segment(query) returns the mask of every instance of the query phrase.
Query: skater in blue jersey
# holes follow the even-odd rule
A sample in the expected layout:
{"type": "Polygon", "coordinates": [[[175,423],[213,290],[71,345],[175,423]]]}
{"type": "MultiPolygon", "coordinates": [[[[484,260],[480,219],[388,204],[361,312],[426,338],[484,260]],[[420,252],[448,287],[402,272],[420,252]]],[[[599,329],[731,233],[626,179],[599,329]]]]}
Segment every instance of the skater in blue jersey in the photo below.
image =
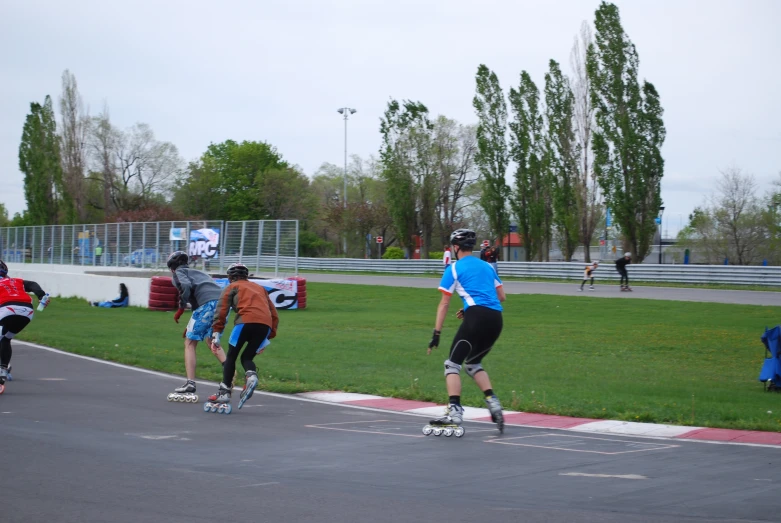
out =
{"type": "Polygon", "coordinates": [[[493,420],[503,432],[504,422],[501,404],[493,391],[488,374],[483,368],[481,363],[501,334],[503,323],[501,302],[506,299],[501,280],[492,266],[471,255],[477,239],[475,233],[467,229],[459,229],[450,234],[454,261],[444,273],[439,287],[442,297],[438,307],[433,335],[428,347],[428,354],[439,345],[441,332],[453,293],[457,293],[463,300],[464,308],[457,313],[457,317],[463,320],[453,340],[448,357],[444,364],[449,403],[445,416],[432,421],[424,430],[433,429],[435,434],[441,433],[441,427],[446,427],[445,435],[452,435],[455,427],[456,436],[463,435],[463,429],[459,426],[463,419],[463,409],[460,403],[461,391],[460,369],[465,368],[467,374],[472,377],[484,395],[486,404],[493,420]]]}

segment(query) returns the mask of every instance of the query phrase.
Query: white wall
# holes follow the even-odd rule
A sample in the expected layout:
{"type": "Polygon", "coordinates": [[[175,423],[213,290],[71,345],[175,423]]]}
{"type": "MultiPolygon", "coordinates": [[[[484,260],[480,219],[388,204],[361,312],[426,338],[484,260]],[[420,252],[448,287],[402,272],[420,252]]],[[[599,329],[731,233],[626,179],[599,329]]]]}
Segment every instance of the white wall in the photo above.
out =
{"type": "Polygon", "coordinates": [[[146,277],[125,277],[84,274],[83,270],[92,270],[88,267],[84,269],[78,266],[50,265],[40,264],[9,264],[9,276],[37,282],[43,289],[53,297],[76,297],[91,301],[105,301],[113,299],[119,296],[119,284],[123,283],[127,286],[130,297],[130,306],[148,307],[150,278],[146,277]]]}

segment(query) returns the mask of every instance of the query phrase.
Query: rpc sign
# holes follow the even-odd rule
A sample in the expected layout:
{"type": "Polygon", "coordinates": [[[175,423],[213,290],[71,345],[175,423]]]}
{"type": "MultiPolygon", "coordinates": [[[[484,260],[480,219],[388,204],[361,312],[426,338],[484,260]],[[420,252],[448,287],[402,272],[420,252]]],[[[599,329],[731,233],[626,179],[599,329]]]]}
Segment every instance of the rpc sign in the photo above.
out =
{"type": "Polygon", "coordinates": [[[218,258],[219,250],[219,229],[213,228],[204,228],[196,230],[190,232],[189,256],[207,259],[214,259],[218,258]]]}

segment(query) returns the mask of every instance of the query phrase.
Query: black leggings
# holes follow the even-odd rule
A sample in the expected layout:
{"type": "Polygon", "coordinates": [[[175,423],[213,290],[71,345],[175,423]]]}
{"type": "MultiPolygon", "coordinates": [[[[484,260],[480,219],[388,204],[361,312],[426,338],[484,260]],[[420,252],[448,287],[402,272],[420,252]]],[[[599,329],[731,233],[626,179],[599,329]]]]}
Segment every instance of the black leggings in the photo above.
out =
{"type": "Polygon", "coordinates": [[[621,270],[619,270],[620,276],[620,283],[623,287],[625,285],[628,286],[629,284],[628,271],[625,269],[621,270]]]}
{"type": "MultiPolygon", "coordinates": [[[[587,281],[588,281],[588,278],[582,281],[581,288],[582,289],[587,281]]],[[[591,277],[590,280],[591,281],[590,285],[593,286],[594,282],[594,277],[591,277]]]]}
{"type": "Polygon", "coordinates": [[[480,363],[485,355],[489,352],[501,333],[503,326],[502,312],[482,306],[471,306],[465,310],[464,317],[451,346],[449,360],[456,365],[480,363]]]}
{"type": "Polygon", "coordinates": [[[12,315],[0,319],[0,367],[7,368],[10,363],[12,355],[11,339],[5,336],[8,333],[15,335],[22,331],[30,322],[30,318],[18,315],[12,315]]]}
{"type": "Polygon", "coordinates": [[[255,323],[237,325],[233,329],[240,328],[240,333],[235,344],[230,344],[224,365],[223,378],[223,383],[229,387],[232,387],[236,364],[240,351],[241,353],[241,363],[245,371],[256,371],[256,367],[253,361],[257,351],[262,343],[270,333],[270,327],[266,325],[255,323]],[[242,353],[241,350],[246,343],[246,347],[242,353]]]}

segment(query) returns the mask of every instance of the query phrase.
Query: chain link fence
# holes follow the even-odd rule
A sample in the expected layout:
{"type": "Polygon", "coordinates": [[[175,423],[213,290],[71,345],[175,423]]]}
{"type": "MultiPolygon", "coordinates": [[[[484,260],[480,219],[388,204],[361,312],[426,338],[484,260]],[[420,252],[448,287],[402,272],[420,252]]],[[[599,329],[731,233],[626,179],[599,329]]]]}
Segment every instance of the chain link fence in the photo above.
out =
{"type": "Polygon", "coordinates": [[[299,221],[295,220],[210,221],[184,221],[12,227],[0,228],[0,258],[7,262],[76,265],[100,267],[129,267],[155,269],[165,269],[168,255],[178,249],[189,253],[196,265],[210,270],[224,272],[231,263],[241,262],[255,272],[274,272],[275,276],[298,274],[299,221]],[[285,257],[286,263],[280,264],[280,257],[285,257]]]}

